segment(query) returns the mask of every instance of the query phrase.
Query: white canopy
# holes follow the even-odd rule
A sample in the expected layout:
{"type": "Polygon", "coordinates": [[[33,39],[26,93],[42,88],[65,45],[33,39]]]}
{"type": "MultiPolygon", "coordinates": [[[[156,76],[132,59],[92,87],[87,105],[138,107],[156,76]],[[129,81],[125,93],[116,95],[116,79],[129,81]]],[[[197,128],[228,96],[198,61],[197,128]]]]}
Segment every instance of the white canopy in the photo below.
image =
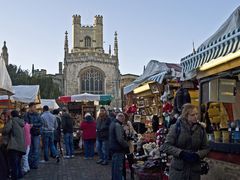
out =
{"type": "Polygon", "coordinates": [[[46,105],[50,108],[48,109],[58,109],[59,107],[55,100],[56,99],[41,99],[41,107],[44,108],[42,107],[46,105]]]}
{"type": "MultiPolygon", "coordinates": [[[[16,86],[12,86],[13,88],[13,92],[15,94],[10,97],[13,100],[24,103],[29,103],[31,102],[40,103],[40,96],[39,85],[20,85],[16,86]]],[[[6,96],[0,96],[0,99],[8,99],[8,97],[6,96]]]]}
{"type": "Polygon", "coordinates": [[[11,79],[9,75],[6,67],[5,64],[4,60],[2,60],[1,56],[0,58],[0,95],[9,95],[13,94],[12,83],[11,79]]]}
{"type": "Polygon", "coordinates": [[[85,93],[82,94],[72,95],[71,98],[72,103],[74,101],[99,101],[100,99],[100,95],[85,93]]]}

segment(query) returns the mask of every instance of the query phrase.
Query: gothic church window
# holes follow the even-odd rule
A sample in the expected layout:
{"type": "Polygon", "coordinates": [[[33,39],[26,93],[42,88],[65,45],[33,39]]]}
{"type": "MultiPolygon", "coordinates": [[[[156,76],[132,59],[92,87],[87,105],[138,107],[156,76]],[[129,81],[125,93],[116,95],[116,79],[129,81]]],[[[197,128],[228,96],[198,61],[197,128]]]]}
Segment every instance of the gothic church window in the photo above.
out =
{"type": "Polygon", "coordinates": [[[80,73],[80,84],[81,88],[80,89],[80,93],[84,93],[99,94],[104,94],[104,73],[99,70],[100,69],[94,68],[89,68],[80,73]]]}
{"type": "Polygon", "coordinates": [[[86,36],[85,39],[85,47],[89,48],[90,46],[91,48],[91,38],[88,36],[86,36]]]}

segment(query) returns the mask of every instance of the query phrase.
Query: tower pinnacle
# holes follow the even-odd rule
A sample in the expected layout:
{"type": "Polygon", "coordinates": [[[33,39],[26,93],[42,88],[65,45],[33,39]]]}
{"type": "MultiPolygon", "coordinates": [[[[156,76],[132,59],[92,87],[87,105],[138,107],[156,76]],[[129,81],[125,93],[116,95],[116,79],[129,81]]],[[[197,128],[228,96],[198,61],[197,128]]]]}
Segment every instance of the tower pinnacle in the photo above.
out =
{"type": "Polygon", "coordinates": [[[115,31],[114,37],[115,35],[114,42],[114,54],[118,59],[118,45],[117,32],[115,31]]]}
{"type": "Polygon", "coordinates": [[[64,48],[65,52],[69,53],[68,52],[68,32],[66,30],[65,35],[65,39],[64,48]]]}
{"type": "Polygon", "coordinates": [[[5,64],[7,67],[8,63],[8,49],[6,45],[6,41],[4,41],[4,46],[3,44],[1,56],[4,61],[5,61],[5,64]]]}

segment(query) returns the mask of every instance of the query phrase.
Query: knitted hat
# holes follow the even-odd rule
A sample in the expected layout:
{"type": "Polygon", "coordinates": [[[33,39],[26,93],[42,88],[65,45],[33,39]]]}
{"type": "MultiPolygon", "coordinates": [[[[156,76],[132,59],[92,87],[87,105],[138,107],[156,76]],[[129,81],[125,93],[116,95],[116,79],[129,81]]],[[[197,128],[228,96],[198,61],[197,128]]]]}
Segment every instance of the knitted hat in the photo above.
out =
{"type": "Polygon", "coordinates": [[[85,120],[88,121],[92,121],[93,119],[93,118],[90,113],[86,113],[85,116],[85,120]]]}

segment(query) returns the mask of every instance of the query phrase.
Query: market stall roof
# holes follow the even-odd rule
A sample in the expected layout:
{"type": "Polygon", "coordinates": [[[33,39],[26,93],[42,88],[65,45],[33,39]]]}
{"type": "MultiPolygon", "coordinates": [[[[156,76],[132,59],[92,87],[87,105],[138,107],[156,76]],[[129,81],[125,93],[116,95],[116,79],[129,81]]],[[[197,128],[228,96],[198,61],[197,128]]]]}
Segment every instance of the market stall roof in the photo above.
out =
{"type": "Polygon", "coordinates": [[[170,73],[173,76],[179,76],[177,75],[181,72],[181,68],[180,65],[171,63],[160,62],[155,60],[151,60],[148,64],[142,75],[135,80],[130,84],[128,86],[124,87],[124,94],[126,94],[132,91],[141,84],[147,81],[154,81],[160,83],[162,83],[163,79],[164,79],[165,75],[170,73]]]}
{"type": "Polygon", "coordinates": [[[94,94],[85,93],[81,94],[73,95],[71,97],[71,101],[99,101],[100,99],[100,95],[94,94]]]}
{"type": "Polygon", "coordinates": [[[99,104],[102,105],[110,105],[110,104],[112,100],[113,99],[111,95],[106,95],[108,94],[104,95],[100,95],[100,99],[99,104]]]}
{"type": "MultiPolygon", "coordinates": [[[[12,99],[12,100],[24,103],[29,103],[31,102],[40,103],[40,96],[39,85],[20,85],[16,86],[12,86],[13,88],[14,95],[13,95],[9,98],[12,99]]],[[[6,96],[0,96],[0,99],[8,99],[8,97],[6,96]]]]}
{"type": "Polygon", "coordinates": [[[77,101],[99,101],[99,104],[103,105],[107,105],[111,103],[112,97],[111,95],[105,94],[96,94],[82,93],[84,94],[80,94],[69,96],[60,96],[58,99],[59,102],[65,103],[77,101]]]}
{"type": "Polygon", "coordinates": [[[44,108],[42,107],[46,105],[50,108],[48,109],[58,109],[59,107],[55,100],[56,99],[41,99],[41,107],[44,108]]]}
{"type": "Polygon", "coordinates": [[[13,94],[12,83],[11,79],[9,75],[6,67],[5,64],[4,60],[3,60],[0,55],[0,95],[11,95],[13,94]]]}
{"type": "Polygon", "coordinates": [[[203,42],[197,50],[197,51],[181,59],[181,62],[183,77],[185,80],[193,78],[196,74],[196,69],[206,63],[214,59],[225,56],[231,53],[234,53],[240,49],[240,5],[215,33],[204,42],[203,42]]]}

